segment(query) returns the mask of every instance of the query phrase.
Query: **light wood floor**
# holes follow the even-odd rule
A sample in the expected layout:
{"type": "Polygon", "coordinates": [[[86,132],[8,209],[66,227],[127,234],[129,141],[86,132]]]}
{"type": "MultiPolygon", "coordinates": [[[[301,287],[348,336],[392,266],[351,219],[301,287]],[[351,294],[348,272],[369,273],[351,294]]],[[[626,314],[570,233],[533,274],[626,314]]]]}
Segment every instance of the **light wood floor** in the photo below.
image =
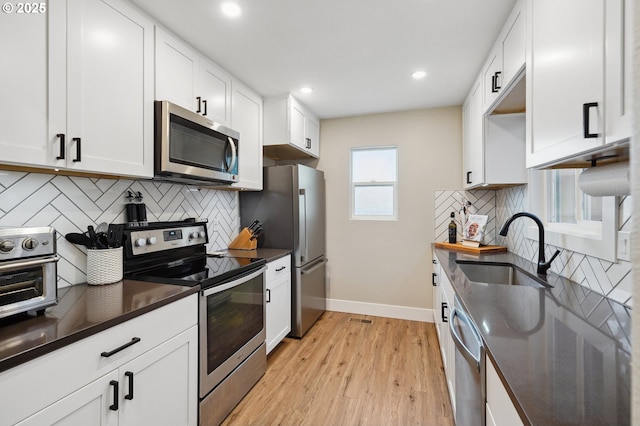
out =
{"type": "Polygon", "coordinates": [[[222,425],[341,425],[453,425],[452,415],[434,324],[333,312],[326,312],[302,340],[287,338],[269,354],[267,372],[227,418],[222,425]],[[371,324],[349,320],[370,319],[371,324]]]}

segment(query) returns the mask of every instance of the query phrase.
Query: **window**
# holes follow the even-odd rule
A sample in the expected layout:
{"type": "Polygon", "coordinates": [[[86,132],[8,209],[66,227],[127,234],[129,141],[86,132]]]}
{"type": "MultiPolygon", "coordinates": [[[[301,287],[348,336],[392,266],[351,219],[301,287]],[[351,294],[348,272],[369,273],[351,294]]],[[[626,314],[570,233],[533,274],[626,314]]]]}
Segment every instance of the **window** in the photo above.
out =
{"type": "MultiPolygon", "coordinates": [[[[611,261],[616,261],[617,209],[617,197],[593,197],[583,193],[578,186],[578,178],[583,169],[555,169],[543,171],[531,171],[529,208],[534,214],[538,215],[545,224],[546,236],[546,243],[559,247],[611,261]]],[[[537,240],[537,228],[530,226],[526,237],[537,240]]]]}
{"type": "Polygon", "coordinates": [[[352,148],[351,153],[351,219],[377,220],[395,220],[397,216],[397,147],[376,147],[374,148],[352,148]]]}

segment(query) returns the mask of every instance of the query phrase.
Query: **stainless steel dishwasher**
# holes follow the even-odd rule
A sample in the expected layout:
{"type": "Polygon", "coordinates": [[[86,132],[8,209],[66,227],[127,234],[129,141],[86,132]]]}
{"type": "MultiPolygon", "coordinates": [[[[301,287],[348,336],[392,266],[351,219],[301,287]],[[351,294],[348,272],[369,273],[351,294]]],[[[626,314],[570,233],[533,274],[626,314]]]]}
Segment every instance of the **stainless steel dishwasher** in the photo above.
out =
{"type": "Polygon", "coordinates": [[[456,425],[460,426],[469,425],[485,425],[485,357],[483,341],[474,323],[464,310],[456,295],[452,312],[451,310],[449,325],[451,335],[456,347],[455,356],[455,373],[456,425]]]}

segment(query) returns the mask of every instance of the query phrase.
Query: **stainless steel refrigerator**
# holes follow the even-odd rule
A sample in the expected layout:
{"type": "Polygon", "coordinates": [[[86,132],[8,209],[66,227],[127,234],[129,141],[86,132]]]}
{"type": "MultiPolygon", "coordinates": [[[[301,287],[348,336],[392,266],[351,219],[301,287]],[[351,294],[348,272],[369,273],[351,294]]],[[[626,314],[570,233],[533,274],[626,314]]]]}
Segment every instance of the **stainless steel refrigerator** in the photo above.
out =
{"type": "Polygon", "coordinates": [[[259,247],[292,249],[292,327],[291,336],[302,337],[326,309],[326,278],[325,185],[323,172],[303,165],[286,165],[264,167],[263,192],[241,192],[240,197],[241,224],[246,226],[256,219],[262,221],[264,232],[259,241],[259,247]]]}

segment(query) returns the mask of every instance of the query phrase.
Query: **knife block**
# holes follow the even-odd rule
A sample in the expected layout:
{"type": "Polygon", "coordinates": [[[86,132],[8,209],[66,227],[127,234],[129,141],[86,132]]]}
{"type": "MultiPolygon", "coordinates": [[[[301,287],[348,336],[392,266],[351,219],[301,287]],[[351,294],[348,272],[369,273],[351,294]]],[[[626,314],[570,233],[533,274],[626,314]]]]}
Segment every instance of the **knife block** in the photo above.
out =
{"type": "Polygon", "coordinates": [[[227,246],[231,249],[246,250],[253,250],[257,248],[257,238],[251,239],[252,234],[245,226],[240,232],[238,236],[227,246]]]}

